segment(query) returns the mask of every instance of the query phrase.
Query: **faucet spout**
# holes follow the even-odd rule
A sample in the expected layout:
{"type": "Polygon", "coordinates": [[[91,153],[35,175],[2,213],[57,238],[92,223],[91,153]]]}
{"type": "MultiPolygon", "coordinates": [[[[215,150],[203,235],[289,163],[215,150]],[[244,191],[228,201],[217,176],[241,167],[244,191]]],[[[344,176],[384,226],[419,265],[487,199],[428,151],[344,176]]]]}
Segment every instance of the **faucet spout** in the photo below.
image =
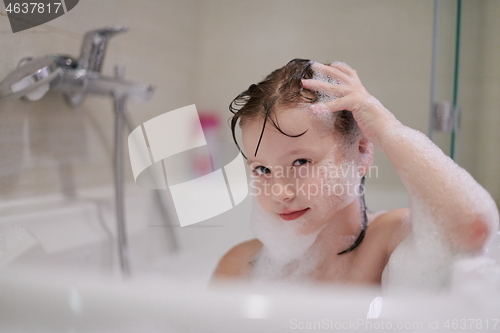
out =
{"type": "Polygon", "coordinates": [[[55,62],[51,57],[42,57],[37,59],[26,58],[20,63],[19,67],[7,76],[4,80],[0,82],[0,100],[10,100],[20,98],[24,96],[28,96],[30,100],[39,100],[49,89],[49,85],[53,81],[58,81],[57,79],[63,74],[55,62]]]}
{"type": "Polygon", "coordinates": [[[90,31],[85,34],[78,63],[78,68],[97,72],[101,72],[101,66],[103,62],[107,45],[110,38],[118,34],[128,31],[128,28],[123,26],[111,26],[100,29],[90,31]]]}

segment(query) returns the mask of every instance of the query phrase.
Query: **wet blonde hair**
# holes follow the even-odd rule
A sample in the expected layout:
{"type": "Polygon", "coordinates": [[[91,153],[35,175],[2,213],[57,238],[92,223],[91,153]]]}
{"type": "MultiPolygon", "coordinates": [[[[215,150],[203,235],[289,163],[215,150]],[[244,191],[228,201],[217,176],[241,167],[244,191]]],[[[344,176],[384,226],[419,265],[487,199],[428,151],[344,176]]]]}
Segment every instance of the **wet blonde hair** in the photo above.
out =
{"type": "MultiPolygon", "coordinates": [[[[310,79],[314,77],[314,72],[312,68],[313,61],[305,59],[294,59],[283,67],[274,71],[259,83],[250,85],[249,88],[237,96],[230,104],[229,109],[234,115],[229,119],[234,142],[241,151],[236,139],[235,132],[236,125],[240,119],[239,125],[241,128],[246,121],[259,119],[264,119],[264,123],[257,147],[254,154],[256,157],[264,131],[267,120],[270,120],[272,123],[281,133],[290,137],[297,137],[303,135],[307,130],[297,135],[291,135],[287,134],[281,130],[277,122],[275,114],[277,109],[288,108],[296,106],[300,104],[312,104],[318,102],[319,98],[317,93],[304,89],[301,80],[304,79],[310,79]]],[[[339,111],[335,120],[333,130],[346,140],[343,141],[349,145],[356,141],[360,134],[359,129],[350,111],[339,111]]]]}

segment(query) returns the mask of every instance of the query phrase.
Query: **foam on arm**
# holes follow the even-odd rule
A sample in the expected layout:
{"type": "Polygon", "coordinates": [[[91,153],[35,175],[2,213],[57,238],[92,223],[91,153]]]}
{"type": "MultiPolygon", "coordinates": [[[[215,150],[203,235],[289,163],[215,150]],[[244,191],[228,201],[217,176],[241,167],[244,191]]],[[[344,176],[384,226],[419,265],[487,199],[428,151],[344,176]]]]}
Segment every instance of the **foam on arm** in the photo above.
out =
{"type": "Polygon", "coordinates": [[[398,122],[392,122],[379,137],[379,146],[389,158],[395,167],[410,196],[410,208],[412,215],[413,231],[416,237],[425,236],[430,232],[442,232],[445,239],[450,241],[455,250],[475,251],[482,250],[493,237],[498,229],[499,218],[497,206],[488,192],[474,180],[472,176],[446,155],[422,133],[405,126],[398,122]]]}

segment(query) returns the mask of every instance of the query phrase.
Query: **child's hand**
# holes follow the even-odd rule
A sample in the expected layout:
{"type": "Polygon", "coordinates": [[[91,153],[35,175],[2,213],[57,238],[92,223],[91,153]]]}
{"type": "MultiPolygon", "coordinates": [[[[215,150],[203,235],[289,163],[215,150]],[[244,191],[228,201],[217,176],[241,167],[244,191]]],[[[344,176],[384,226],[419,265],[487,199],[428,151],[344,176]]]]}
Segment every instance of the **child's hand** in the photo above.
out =
{"type": "Polygon", "coordinates": [[[355,70],[352,69],[340,63],[334,63],[328,66],[319,63],[315,63],[311,66],[315,72],[319,72],[330,79],[333,78],[340,82],[340,84],[332,84],[312,79],[306,80],[302,80],[303,87],[308,90],[321,92],[324,94],[337,97],[335,100],[324,103],[320,102],[312,105],[312,109],[320,112],[325,110],[325,108],[331,112],[346,110],[351,111],[360,129],[365,137],[374,143],[378,143],[381,135],[388,126],[399,123],[395,118],[379,101],[369,94],[362,84],[355,70]]]}

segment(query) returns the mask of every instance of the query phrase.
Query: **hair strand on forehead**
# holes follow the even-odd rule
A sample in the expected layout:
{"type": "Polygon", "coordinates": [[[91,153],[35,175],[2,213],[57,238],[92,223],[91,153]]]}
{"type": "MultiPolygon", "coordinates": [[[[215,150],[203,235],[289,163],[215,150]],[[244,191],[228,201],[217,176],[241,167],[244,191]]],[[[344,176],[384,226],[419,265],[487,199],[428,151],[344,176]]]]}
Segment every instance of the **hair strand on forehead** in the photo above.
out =
{"type": "MultiPolygon", "coordinates": [[[[277,109],[289,107],[294,107],[301,104],[307,105],[316,103],[319,99],[317,93],[304,89],[302,85],[302,79],[310,79],[314,77],[315,73],[312,68],[313,61],[305,59],[294,59],[283,67],[274,71],[270,74],[262,81],[257,84],[250,85],[248,89],[237,96],[230,104],[229,109],[233,114],[230,125],[234,141],[241,152],[241,149],[236,139],[235,131],[238,120],[240,128],[247,121],[263,119],[264,123],[254,155],[256,156],[263,136],[268,118],[278,131],[284,135],[291,137],[298,137],[302,135],[307,131],[296,135],[292,135],[284,132],[279,126],[277,116],[274,122],[273,115],[275,116],[277,109]]],[[[354,143],[359,135],[359,129],[350,111],[339,111],[334,124],[334,130],[338,132],[344,140],[347,146],[354,143]]],[[[242,151],[243,156],[246,158],[242,151]]]]}

